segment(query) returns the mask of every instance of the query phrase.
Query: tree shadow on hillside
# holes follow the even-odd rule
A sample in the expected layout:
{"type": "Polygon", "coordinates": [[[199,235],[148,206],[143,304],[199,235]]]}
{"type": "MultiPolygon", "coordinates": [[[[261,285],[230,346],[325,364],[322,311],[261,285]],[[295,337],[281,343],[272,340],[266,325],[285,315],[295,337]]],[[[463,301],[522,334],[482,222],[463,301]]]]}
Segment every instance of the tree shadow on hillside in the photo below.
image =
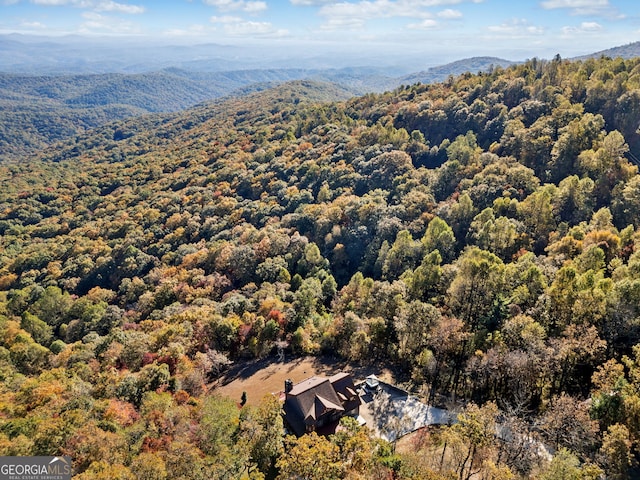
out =
{"type": "Polygon", "coordinates": [[[372,374],[380,375],[386,372],[393,378],[397,378],[401,374],[394,370],[388,365],[364,365],[351,363],[341,358],[330,355],[323,355],[315,357],[297,357],[287,354],[282,361],[275,353],[262,358],[246,360],[236,360],[218,381],[219,385],[226,385],[236,380],[245,380],[264,371],[264,375],[259,376],[261,380],[267,380],[279,371],[292,372],[305,362],[309,362],[309,368],[301,372],[307,378],[315,375],[330,376],[342,371],[351,373],[356,381],[361,380],[372,374]]]}
{"type": "Polygon", "coordinates": [[[249,378],[275,362],[275,356],[270,356],[259,359],[255,359],[248,361],[236,360],[232,365],[219,380],[222,385],[225,385],[235,380],[249,378]]]}

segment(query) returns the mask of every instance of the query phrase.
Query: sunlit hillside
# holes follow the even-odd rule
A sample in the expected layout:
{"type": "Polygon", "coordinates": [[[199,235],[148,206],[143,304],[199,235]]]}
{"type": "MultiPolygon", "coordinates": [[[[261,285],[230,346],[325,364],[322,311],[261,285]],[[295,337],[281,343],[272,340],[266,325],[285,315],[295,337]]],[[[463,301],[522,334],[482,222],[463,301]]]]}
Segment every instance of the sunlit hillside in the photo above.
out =
{"type": "Polygon", "coordinates": [[[307,81],[289,83],[241,97],[203,104],[182,112],[149,115],[100,126],[35,155],[0,164],[0,455],[70,455],[77,478],[280,478],[355,479],[542,478],[614,478],[634,478],[640,437],[640,175],[640,59],[603,58],[569,62],[558,57],[449,78],[445,83],[408,85],[389,92],[348,98],[333,85],[307,81]],[[288,356],[329,355],[360,365],[384,365],[397,371],[405,386],[426,401],[460,412],[457,424],[432,430],[401,451],[349,421],[335,436],[283,437],[278,401],[269,396],[258,406],[241,406],[216,392],[215,382],[227,366],[274,355],[279,345],[288,356]],[[553,452],[552,460],[539,452],[538,444],[553,452]]]}

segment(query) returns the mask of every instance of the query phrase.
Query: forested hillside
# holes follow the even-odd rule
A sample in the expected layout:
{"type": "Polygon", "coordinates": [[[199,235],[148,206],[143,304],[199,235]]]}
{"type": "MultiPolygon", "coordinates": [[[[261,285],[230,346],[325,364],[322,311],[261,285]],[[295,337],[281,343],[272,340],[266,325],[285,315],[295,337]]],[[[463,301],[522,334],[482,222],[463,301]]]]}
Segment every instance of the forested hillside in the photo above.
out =
{"type": "Polygon", "coordinates": [[[438,66],[432,67],[425,71],[418,72],[402,77],[400,83],[404,84],[425,83],[433,83],[446,81],[449,76],[457,76],[469,72],[473,73],[486,72],[496,67],[500,67],[505,68],[516,63],[511,61],[493,57],[474,57],[438,66]]]}
{"type": "Polygon", "coordinates": [[[430,83],[446,80],[448,76],[468,72],[486,71],[493,66],[507,66],[512,62],[490,57],[480,57],[461,60],[407,76],[393,76],[394,69],[381,67],[359,67],[323,69],[282,68],[218,71],[193,71],[176,68],[167,68],[160,71],[130,74],[118,73],[67,75],[29,75],[0,72],[0,160],[21,158],[31,155],[55,142],[67,139],[110,122],[152,113],[179,111],[203,102],[230,95],[238,96],[272,87],[282,82],[305,79],[335,84],[332,97],[326,99],[336,101],[371,92],[383,92],[408,83],[430,83]]]}
{"type": "Polygon", "coordinates": [[[628,44],[600,51],[587,55],[575,58],[575,60],[585,60],[589,58],[593,58],[597,59],[604,56],[614,58],[618,57],[626,59],[631,59],[640,56],[640,42],[633,42],[628,44]]]}
{"type": "Polygon", "coordinates": [[[475,471],[490,479],[527,478],[632,478],[640,437],[640,177],[633,159],[640,156],[640,59],[603,59],[571,62],[557,58],[453,78],[442,84],[418,84],[337,103],[322,102],[328,87],[309,82],[292,83],[244,97],[208,104],[178,114],[149,116],[103,126],[36,158],[0,164],[0,454],[71,455],[79,478],[361,478],[470,479],[475,471]],[[332,353],[355,363],[381,362],[403,370],[412,389],[434,402],[450,402],[462,409],[457,424],[426,435],[402,455],[352,424],[333,437],[282,438],[277,402],[267,398],[260,407],[237,407],[234,401],[219,397],[211,385],[228,363],[269,355],[279,342],[293,355],[332,353]],[[530,440],[543,442],[556,454],[549,463],[530,440]],[[496,424],[510,435],[497,440],[496,424]]]}
{"type": "MultiPolygon", "coordinates": [[[[54,142],[64,140],[109,122],[142,115],[146,113],[178,111],[202,102],[225,96],[245,88],[263,89],[281,82],[303,78],[317,74],[303,69],[257,70],[218,72],[189,72],[176,69],[168,69],[163,71],[137,74],[119,74],[44,76],[0,74],[0,160],[20,158],[31,155],[54,142]]],[[[350,90],[336,86],[331,100],[341,100],[352,96],[363,87],[350,90]]],[[[340,79],[340,72],[332,73],[340,79]]]]}

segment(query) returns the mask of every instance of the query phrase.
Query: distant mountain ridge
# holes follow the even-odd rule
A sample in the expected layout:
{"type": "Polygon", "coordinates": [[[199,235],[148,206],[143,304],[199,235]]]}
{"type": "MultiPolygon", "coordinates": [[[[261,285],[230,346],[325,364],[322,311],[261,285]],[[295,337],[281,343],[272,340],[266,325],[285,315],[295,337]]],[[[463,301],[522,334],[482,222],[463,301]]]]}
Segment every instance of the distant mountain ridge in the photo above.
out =
{"type": "MultiPolygon", "coordinates": [[[[354,66],[342,68],[256,68],[233,69],[229,67],[257,63],[254,58],[237,59],[238,49],[222,45],[200,45],[193,47],[180,46],[162,47],[176,63],[170,66],[160,59],[156,63],[165,67],[152,72],[139,72],[143,64],[127,66],[110,57],[105,58],[105,65],[119,65],[120,73],[57,75],[41,75],[0,73],[0,160],[29,155],[50,144],[112,121],[124,119],[148,113],[180,111],[199,103],[231,95],[244,95],[290,81],[306,80],[334,84],[335,97],[325,95],[326,100],[337,100],[366,93],[378,93],[392,90],[402,85],[440,82],[465,73],[485,72],[496,67],[506,68],[519,62],[488,56],[467,58],[413,73],[396,75],[397,70],[388,66],[354,66]],[[121,73],[128,68],[139,73],[121,73]],[[224,60],[225,56],[237,60],[224,60]],[[194,70],[199,65],[203,70],[194,70]]],[[[30,55],[39,55],[44,58],[42,39],[0,34],[0,65],[7,70],[23,62],[36,61],[30,55]]],[[[604,56],[630,58],[640,55],[640,41],[576,58],[580,60],[604,56]]],[[[143,57],[159,50],[147,47],[129,57],[127,61],[144,61],[143,57]]],[[[50,64],[45,62],[44,71],[64,70],[70,65],[58,65],[53,56],[50,64]]],[[[88,66],[87,61],[97,61],[79,54],[77,64],[81,71],[88,66]]],[[[82,52],[77,39],[66,42],[82,52]]],[[[59,52],[62,45],[52,41],[50,47],[59,52]]],[[[96,44],[99,54],[101,46],[96,44]]],[[[73,55],[73,50],[65,54],[73,55]]]]}
{"type": "Polygon", "coordinates": [[[270,70],[212,73],[194,73],[175,70],[131,75],[118,74],[36,77],[0,73],[0,161],[28,156],[58,141],[72,137],[110,122],[153,113],[165,113],[181,111],[197,104],[223,97],[245,96],[253,92],[265,90],[283,83],[302,82],[305,87],[303,97],[319,102],[344,100],[355,96],[357,92],[333,82],[304,80],[310,73],[300,70],[270,70]],[[312,96],[307,92],[317,90],[317,96],[312,96]]]}
{"type": "Polygon", "coordinates": [[[514,62],[493,57],[475,57],[432,68],[415,74],[397,77],[391,76],[388,68],[371,66],[327,69],[259,69],[216,71],[193,71],[172,67],[153,72],[128,74],[118,73],[63,75],[35,75],[8,73],[0,73],[0,113],[5,121],[0,126],[0,160],[29,154],[49,144],[111,121],[149,113],[179,111],[205,101],[230,95],[242,95],[290,81],[307,80],[334,84],[338,96],[326,100],[337,100],[370,92],[377,93],[392,90],[404,84],[437,82],[467,72],[485,71],[494,66],[506,67],[514,62]]]}
{"type": "MultiPolygon", "coordinates": [[[[230,95],[245,95],[252,91],[265,89],[281,83],[305,79],[311,79],[332,84],[335,96],[325,95],[325,101],[345,99],[374,89],[373,81],[384,81],[385,77],[371,74],[371,69],[366,70],[370,75],[350,71],[342,82],[340,70],[320,72],[299,69],[246,70],[222,72],[191,72],[172,68],[156,72],[126,75],[121,73],[61,76],[37,76],[0,73],[0,160],[28,155],[52,143],[115,120],[151,113],[180,111],[202,102],[230,95]],[[357,82],[366,77],[370,82],[357,82]]],[[[393,88],[393,83],[389,81],[389,88],[393,88]]]]}
{"type": "Polygon", "coordinates": [[[620,46],[615,47],[585,55],[573,58],[573,60],[583,60],[591,58],[596,58],[605,57],[616,58],[618,57],[626,59],[634,58],[640,56],[640,41],[635,42],[620,46]]]}
{"type": "Polygon", "coordinates": [[[506,68],[518,62],[516,62],[495,57],[484,56],[482,57],[473,57],[430,68],[428,70],[414,73],[405,76],[400,79],[401,84],[426,83],[434,83],[444,81],[450,76],[457,76],[468,72],[473,73],[484,72],[493,67],[499,67],[506,68]]]}
{"type": "Polygon", "coordinates": [[[164,68],[193,64],[202,67],[205,59],[207,71],[219,71],[262,67],[258,59],[243,55],[237,47],[213,44],[204,44],[192,46],[177,45],[159,46],[130,44],[126,50],[111,47],[98,39],[69,36],[53,38],[13,34],[0,36],[0,64],[4,72],[57,75],[114,73],[139,73],[160,70],[164,68]]]}
{"type": "MultiPolygon", "coordinates": [[[[311,70],[337,69],[363,65],[373,65],[387,69],[393,77],[406,74],[412,70],[411,65],[415,65],[415,55],[396,51],[377,51],[367,54],[342,48],[319,52],[310,52],[307,48],[291,46],[277,49],[260,44],[243,46],[210,43],[189,45],[181,44],[154,44],[132,37],[114,42],[113,38],[89,37],[46,37],[15,34],[0,35],[0,71],[40,75],[55,75],[121,73],[127,74],[152,72],[174,67],[192,72],[215,72],[263,69],[286,69],[297,68],[311,70]]],[[[437,61],[438,55],[434,53],[430,62],[437,61]]]]}
{"type": "Polygon", "coordinates": [[[174,68],[154,72],[130,74],[114,73],[106,74],[51,76],[39,76],[8,74],[0,74],[0,100],[48,100],[70,108],[94,107],[115,104],[129,105],[150,112],[158,112],[177,111],[206,100],[230,94],[233,90],[258,82],[282,82],[300,79],[308,75],[308,71],[297,69],[283,70],[250,70],[219,72],[189,72],[174,68]]]}

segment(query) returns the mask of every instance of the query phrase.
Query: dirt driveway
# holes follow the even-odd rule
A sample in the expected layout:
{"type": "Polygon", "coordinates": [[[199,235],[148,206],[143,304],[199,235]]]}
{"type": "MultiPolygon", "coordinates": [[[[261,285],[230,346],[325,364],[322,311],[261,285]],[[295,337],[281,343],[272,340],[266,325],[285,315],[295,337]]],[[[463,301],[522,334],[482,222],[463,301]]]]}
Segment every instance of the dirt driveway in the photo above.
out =
{"type": "Polygon", "coordinates": [[[390,370],[383,367],[350,365],[342,360],[326,356],[316,357],[286,358],[284,362],[278,362],[277,357],[273,356],[264,359],[236,362],[222,378],[214,384],[214,391],[239,403],[243,392],[247,392],[247,404],[256,406],[266,394],[277,393],[283,391],[285,379],[291,379],[294,384],[312,376],[330,376],[342,371],[352,373],[356,381],[364,379],[368,374],[374,374],[384,381],[393,383],[395,379],[393,374],[390,370]]]}

